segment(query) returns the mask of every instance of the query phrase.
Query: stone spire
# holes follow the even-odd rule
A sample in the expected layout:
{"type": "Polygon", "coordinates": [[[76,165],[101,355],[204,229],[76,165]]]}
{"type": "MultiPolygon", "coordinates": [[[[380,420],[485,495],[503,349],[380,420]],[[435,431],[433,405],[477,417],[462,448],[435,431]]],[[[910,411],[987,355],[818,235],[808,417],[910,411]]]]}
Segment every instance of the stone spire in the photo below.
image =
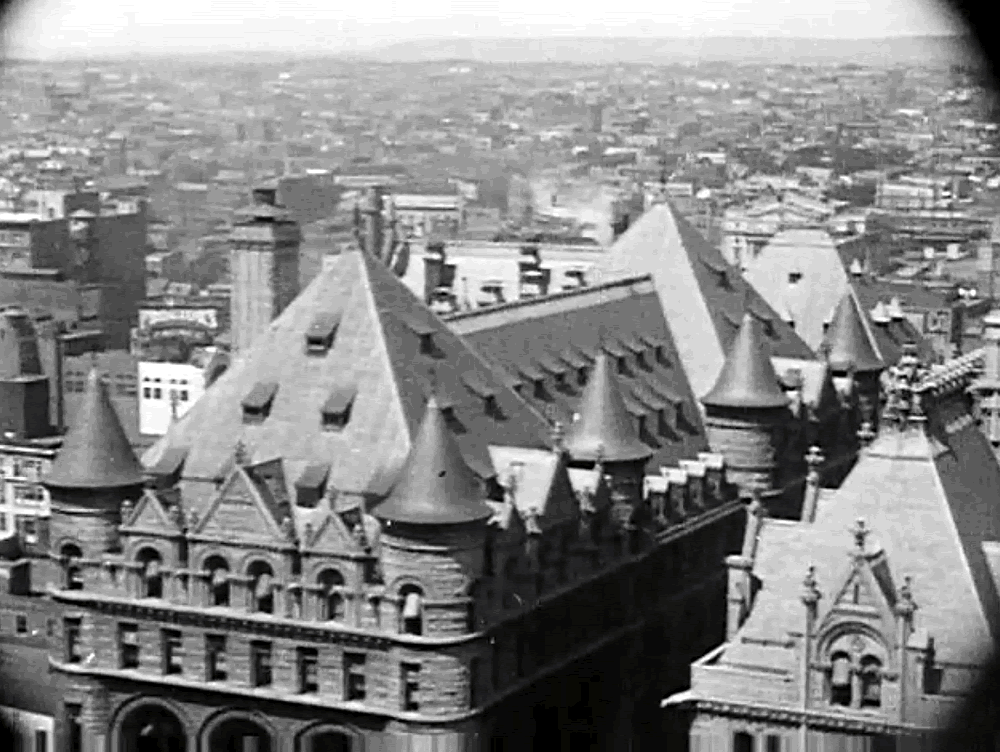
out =
{"type": "Polygon", "coordinates": [[[739,331],[716,382],[711,391],[702,398],[702,403],[709,407],[763,409],[785,407],[790,402],[782,389],[768,353],[767,344],[760,323],[748,312],[744,317],[739,331]]]}
{"type": "Polygon", "coordinates": [[[387,521],[413,525],[450,525],[481,521],[492,515],[492,510],[484,501],[485,496],[478,478],[463,459],[456,440],[449,430],[436,398],[432,396],[428,403],[423,420],[398,480],[386,499],[372,511],[375,516],[387,521]]]}
{"type": "Polygon", "coordinates": [[[645,460],[652,456],[652,450],[640,440],[634,421],[628,412],[607,354],[601,351],[597,356],[592,374],[584,390],[578,410],[581,417],[569,427],[565,441],[566,450],[572,459],[580,461],[597,461],[599,456],[605,462],[631,462],[645,460]]]}
{"type": "Polygon", "coordinates": [[[68,432],[45,480],[46,485],[74,489],[108,489],[141,485],[144,481],[143,469],[134,453],[108,396],[106,386],[96,369],[90,371],[83,400],[76,414],[74,423],[68,432]]]}
{"type": "Polygon", "coordinates": [[[862,315],[854,296],[850,289],[839,303],[827,335],[825,344],[828,362],[834,371],[849,371],[857,374],[879,372],[885,368],[885,364],[875,350],[862,319],[862,315]]]}

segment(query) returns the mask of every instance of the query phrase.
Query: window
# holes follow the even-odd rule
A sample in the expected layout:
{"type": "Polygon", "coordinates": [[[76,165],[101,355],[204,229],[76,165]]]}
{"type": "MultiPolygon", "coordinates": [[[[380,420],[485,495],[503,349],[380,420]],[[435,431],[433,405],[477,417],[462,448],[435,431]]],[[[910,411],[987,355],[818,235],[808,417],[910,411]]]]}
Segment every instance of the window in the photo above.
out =
{"type": "Polygon", "coordinates": [[[315,693],[319,691],[318,676],[318,649],[302,647],[297,649],[298,688],[300,693],[315,693]]]}
{"type": "Polygon", "coordinates": [[[64,636],[65,658],[67,663],[80,663],[82,660],[80,645],[81,629],[82,623],[80,618],[64,618],[64,636]]]}
{"type": "Polygon", "coordinates": [[[782,752],[782,740],[780,736],[776,735],[767,735],[765,739],[765,752],[782,752]]]}
{"type": "Polygon", "coordinates": [[[226,660],[226,639],[225,635],[209,634],[206,637],[206,681],[224,681],[228,678],[226,660]]]}
{"type": "Polygon", "coordinates": [[[211,605],[225,607],[230,605],[230,576],[228,563],[221,556],[213,556],[205,561],[204,570],[208,572],[209,600],[211,605]]]}
{"type": "Polygon", "coordinates": [[[480,678],[479,659],[474,657],[470,659],[468,671],[469,703],[470,708],[474,708],[479,703],[479,692],[478,690],[480,678]]]}
{"type": "Polygon", "coordinates": [[[142,565],[141,576],[141,584],[142,592],[140,597],[149,598],[163,598],[163,577],[160,569],[161,561],[159,553],[153,549],[146,548],[140,551],[136,559],[142,565]]]}
{"type": "Polygon", "coordinates": [[[186,402],[189,398],[189,394],[187,390],[181,390],[179,394],[180,394],[180,401],[186,402]]]}
{"type": "Polygon", "coordinates": [[[267,613],[273,613],[274,602],[273,597],[273,572],[268,564],[264,562],[258,561],[252,564],[248,571],[251,581],[250,586],[251,590],[252,610],[256,612],[267,613]]]}
{"type": "Polygon", "coordinates": [[[849,656],[845,653],[838,653],[832,656],[830,679],[830,702],[835,705],[850,706],[852,698],[851,683],[852,668],[849,656]]]}
{"type": "Polygon", "coordinates": [[[423,622],[422,615],[422,600],[423,594],[420,588],[413,585],[407,585],[400,589],[401,625],[404,634],[421,635],[423,622]]]}
{"type": "Polygon", "coordinates": [[[343,576],[337,570],[325,570],[318,576],[319,584],[322,589],[320,595],[320,616],[322,620],[342,621],[345,615],[344,601],[342,591],[344,584],[343,576]]]}
{"type": "Polygon", "coordinates": [[[366,675],[365,671],[366,657],[363,653],[357,653],[345,652],[343,657],[344,663],[344,698],[349,701],[363,701],[366,697],[366,675]]]}
{"type": "Polygon", "coordinates": [[[7,515],[3,514],[0,514],[0,532],[5,532],[8,528],[7,515]]]}
{"type": "Polygon", "coordinates": [[[412,663],[402,663],[402,670],[403,710],[408,711],[418,711],[420,706],[419,703],[419,687],[420,665],[412,663]]]}
{"type": "Polygon", "coordinates": [[[148,387],[144,387],[143,390],[143,397],[146,399],[150,399],[152,395],[152,390],[148,387]]]}
{"type": "Polygon", "coordinates": [[[788,274],[788,280],[789,284],[797,284],[801,280],[802,276],[802,272],[792,272],[788,274]]]}
{"type": "Polygon", "coordinates": [[[51,637],[55,635],[56,624],[55,619],[49,618],[46,621],[46,636],[51,637]]]}
{"type": "Polygon", "coordinates": [[[48,739],[48,732],[43,729],[36,729],[34,733],[34,752],[49,752],[48,739]]]}
{"type": "Polygon", "coordinates": [[[163,673],[169,675],[183,674],[183,639],[182,634],[179,630],[164,629],[161,634],[163,673]]]}
{"type": "Polygon", "coordinates": [[[119,624],[118,631],[119,659],[119,667],[123,669],[134,669],[139,668],[140,662],[138,625],[133,623],[119,624]]]}
{"type": "Polygon", "coordinates": [[[250,644],[250,682],[253,687],[262,687],[269,686],[272,682],[272,646],[270,642],[255,641],[250,644]]]}
{"type": "Polygon", "coordinates": [[[499,643],[495,638],[491,638],[491,685],[494,690],[500,687],[502,679],[501,670],[501,655],[499,643]]]}
{"type": "Polygon", "coordinates": [[[881,707],[881,690],[882,664],[878,659],[872,656],[867,656],[861,660],[860,672],[861,696],[860,701],[861,707],[881,707]]]}
{"type": "Polygon", "coordinates": [[[28,630],[27,616],[22,614],[17,614],[15,620],[16,625],[15,629],[18,634],[26,634],[28,630]]]}
{"type": "Polygon", "coordinates": [[[78,704],[65,704],[64,709],[67,731],[67,752],[83,752],[83,738],[81,717],[82,715],[82,706],[78,704]]]}
{"type": "Polygon", "coordinates": [[[153,398],[156,399],[161,399],[162,397],[162,389],[158,387],[153,389],[153,398]]]}
{"type": "Polygon", "coordinates": [[[733,752],[755,752],[755,739],[751,734],[744,732],[736,732],[733,737],[733,752]]]}

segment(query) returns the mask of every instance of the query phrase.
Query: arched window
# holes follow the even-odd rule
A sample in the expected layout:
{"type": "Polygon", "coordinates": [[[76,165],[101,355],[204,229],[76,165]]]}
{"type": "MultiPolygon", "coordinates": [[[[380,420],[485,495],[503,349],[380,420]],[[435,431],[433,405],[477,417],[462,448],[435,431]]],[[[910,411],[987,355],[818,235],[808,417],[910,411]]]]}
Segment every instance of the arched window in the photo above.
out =
{"type": "Polygon", "coordinates": [[[211,556],[205,561],[204,569],[209,575],[208,581],[209,601],[212,606],[230,606],[230,583],[229,578],[230,574],[228,562],[222,556],[211,556]]]}
{"type": "Polygon", "coordinates": [[[161,570],[162,561],[159,552],[150,548],[144,548],[137,554],[137,562],[143,566],[140,571],[141,585],[141,597],[148,598],[163,598],[163,576],[161,570]]]}
{"type": "Polygon", "coordinates": [[[861,707],[869,707],[876,708],[881,706],[881,693],[882,665],[878,658],[871,656],[867,656],[862,659],[860,666],[860,686],[861,692],[860,703],[861,707]]]}
{"type": "Polygon", "coordinates": [[[755,752],[755,737],[746,732],[735,732],[733,738],[733,752],[755,752]]]}
{"type": "Polygon", "coordinates": [[[352,740],[350,736],[342,732],[330,730],[324,730],[309,737],[300,752],[351,752],[352,748],[352,740]]]}
{"type": "Polygon", "coordinates": [[[273,590],[273,571],[268,563],[261,561],[255,561],[250,566],[247,573],[250,580],[251,610],[255,612],[268,613],[273,613],[274,609],[273,590]]]}
{"type": "Polygon", "coordinates": [[[423,591],[415,585],[407,585],[399,590],[400,600],[400,621],[402,632],[407,634],[418,635],[423,634],[423,591]]]}
{"type": "Polygon", "coordinates": [[[66,544],[61,548],[60,553],[63,562],[64,572],[64,588],[70,590],[83,590],[83,583],[80,562],[82,558],[82,552],[80,548],[74,544],[66,544]]]}
{"type": "Polygon", "coordinates": [[[851,661],[849,655],[843,652],[833,654],[831,661],[830,686],[830,702],[835,705],[850,706],[852,701],[852,675],[851,661]]]}
{"type": "Polygon", "coordinates": [[[338,621],[343,620],[345,615],[344,599],[342,589],[344,585],[344,579],[340,572],[332,569],[321,571],[317,579],[318,585],[322,588],[320,594],[320,619],[338,621]]]}

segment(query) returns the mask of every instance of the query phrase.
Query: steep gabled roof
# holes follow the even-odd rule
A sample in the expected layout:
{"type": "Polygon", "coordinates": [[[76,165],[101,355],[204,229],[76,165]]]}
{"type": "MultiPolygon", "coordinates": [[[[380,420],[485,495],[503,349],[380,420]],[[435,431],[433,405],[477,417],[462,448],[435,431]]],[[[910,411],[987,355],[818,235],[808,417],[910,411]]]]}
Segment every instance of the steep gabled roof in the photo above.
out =
{"type": "Polygon", "coordinates": [[[144,482],[143,470],[130,445],[124,430],[110,401],[105,384],[95,369],[90,371],[83,399],[75,414],[73,424],[68,432],[45,480],[47,485],[64,488],[89,489],[115,488],[140,485],[144,482]]]}
{"type": "Polygon", "coordinates": [[[538,410],[568,427],[578,410],[583,391],[578,381],[578,370],[591,368],[602,343],[617,350],[619,341],[634,346],[644,345],[643,368],[637,364],[635,351],[626,352],[631,367],[617,375],[620,390],[626,398],[635,400],[645,408],[645,430],[640,438],[653,450],[649,467],[671,466],[708,448],[699,406],[664,315],[651,276],[642,276],[454,315],[445,320],[452,329],[507,372],[509,381],[524,368],[540,369],[546,377],[546,389],[539,395],[526,383],[520,394],[538,410]],[[568,368],[561,386],[540,364],[554,361],[568,368]]]}
{"type": "Polygon", "coordinates": [[[828,360],[834,370],[852,370],[857,373],[868,373],[882,371],[886,365],[877,353],[865,322],[866,316],[861,310],[853,290],[849,289],[839,303],[832,322],[829,328],[824,346],[828,360]]]}
{"type": "Polygon", "coordinates": [[[388,497],[373,510],[374,515],[386,521],[417,525],[450,525],[486,520],[494,511],[484,503],[485,495],[476,474],[463,459],[456,440],[447,425],[443,411],[433,396],[427,404],[424,418],[409,455],[400,475],[388,497]]]}
{"type": "Polygon", "coordinates": [[[702,404],[713,407],[736,408],[776,408],[788,405],[789,399],[782,389],[769,355],[769,349],[760,324],[754,316],[748,312],[744,317],[737,337],[731,348],[714,386],[709,393],[702,397],[702,404]]]}
{"type": "Polygon", "coordinates": [[[569,427],[565,443],[568,453],[573,460],[595,461],[600,458],[613,462],[645,460],[652,455],[652,450],[639,439],[635,424],[623,398],[618,381],[606,353],[601,351],[597,356],[593,371],[585,387],[578,408],[580,418],[569,427]]]}
{"type": "Polygon", "coordinates": [[[144,457],[144,462],[152,467],[170,447],[189,447],[182,478],[203,483],[185,483],[187,505],[205,505],[214,494],[213,479],[232,455],[235,443],[242,438],[255,460],[277,458],[296,469],[285,472],[293,478],[309,463],[329,464],[328,488],[379,495],[386,493],[402,467],[434,384],[453,398],[449,429],[461,434],[461,448],[477,469],[489,466],[487,444],[545,448],[549,430],[543,418],[512,391],[480,356],[450,331],[378,261],[356,251],[341,254],[285,309],[253,347],[239,355],[230,367],[144,457]],[[244,424],[241,402],[258,381],[279,384],[266,418],[256,424],[244,424]],[[318,312],[340,311],[340,322],[328,351],[307,353],[305,335],[318,312]],[[357,388],[345,425],[332,429],[323,426],[322,410],[333,385],[357,388]],[[462,385],[462,378],[469,376],[495,390],[495,410],[485,410],[484,401],[462,385]]]}
{"type": "Polygon", "coordinates": [[[596,277],[605,281],[622,276],[652,274],[659,299],[689,380],[696,394],[703,394],[710,389],[717,377],[747,308],[766,321],[773,332],[772,351],[775,356],[814,360],[815,355],[796,333],[765,301],[700,233],[669,204],[653,206],[621,236],[595,269],[596,277]]]}

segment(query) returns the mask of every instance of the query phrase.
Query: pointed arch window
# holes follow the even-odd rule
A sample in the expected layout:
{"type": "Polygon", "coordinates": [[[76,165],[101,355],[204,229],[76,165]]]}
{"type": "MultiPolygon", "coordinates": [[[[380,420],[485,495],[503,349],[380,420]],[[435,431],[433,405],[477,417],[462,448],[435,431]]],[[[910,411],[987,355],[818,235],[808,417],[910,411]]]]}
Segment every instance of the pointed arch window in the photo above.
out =
{"type": "Polygon", "coordinates": [[[345,617],[345,605],[343,593],[343,589],[345,582],[341,573],[337,570],[330,569],[322,571],[317,579],[320,587],[320,619],[328,621],[342,621],[345,617]]]}
{"type": "Polygon", "coordinates": [[[861,707],[877,708],[881,706],[882,662],[874,656],[866,656],[861,660],[860,669],[860,703],[861,707]]]}
{"type": "Polygon", "coordinates": [[[406,585],[399,591],[400,601],[400,626],[403,633],[414,635],[423,635],[423,601],[424,595],[422,589],[414,585],[406,585]]]}

